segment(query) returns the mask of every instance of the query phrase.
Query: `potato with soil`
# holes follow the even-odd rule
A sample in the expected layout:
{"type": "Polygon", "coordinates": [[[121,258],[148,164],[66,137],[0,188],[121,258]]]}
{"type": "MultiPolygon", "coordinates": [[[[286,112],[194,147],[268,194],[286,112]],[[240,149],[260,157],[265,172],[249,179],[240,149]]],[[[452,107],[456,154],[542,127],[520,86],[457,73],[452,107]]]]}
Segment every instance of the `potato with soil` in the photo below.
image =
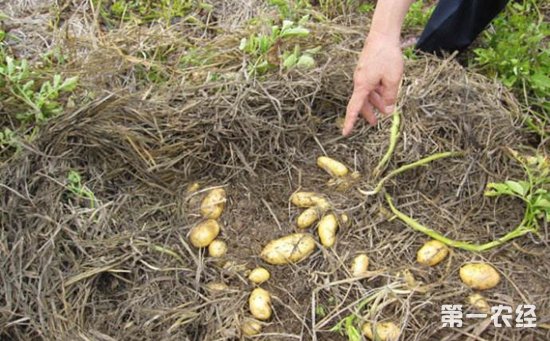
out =
{"type": "Polygon", "coordinates": [[[499,284],[500,280],[500,276],[496,269],[489,264],[485,263],[471,263],[465,265],[461,267],[459,273],[460,277],[464,284],[471,288],[479,290],[484,290],[488,289],[493,288],[499,284]]]}
{"type": "Polygon", "coordinates": [[[322,156],[317,158],[317,165],[324,170],[334,177],[344,177],[349,173],[349,169],[342,163],[326,156],[322,156]]]}
{"type": "Polygon", "coordinates": [[[193,228],[190,233],[189,238],[191,243],[194,247],[201,248],[209,246],[212,241],[217,237],[220,231],[219,225],[217,221],[213,219],[209,219],[200,223],[193,228]]]}
{"type": "Polygon", "coordinates": [[[262,325],[257,321],[252,319],[248,319],[241,325],[241,330],[244,336],[254,336],[260,333],[262,329],[262,325]]]}
{"type": "Polygon", "coordinates": [[[417,259],[418,263],[425,265],[431,266],[435,266],[446,258],[449,252],[448,247],[443,243],[436,240],[432,240],[427,242],[418,250],[417,255],[417,259]]]}
{"type": "Polygon", "coordinates": [[[394,341],[398,340],[400,333],[400,329],[394,322],[389,321],[387,322],[382,322],[376,323],[374,327],[370,322],[363,324],[362,329],[363,334],[370,340],[381,341],[394,341]]]}
{"type": "Polygon", "coordinates": [[[305,210],[298,216],[296,221],[297,227],[301,229],[305,229],[309,227],[316,221],[320,218],[321,213],[319,209],[315,207],[312,207],[305,210]]]}
{"type": "Polygon", "coordinates": [[[475,293],[468,296],[468,303],[472,306],[477,310],[484,313],[489,313],[490,311],[490,307],[486,299],[481,295],[477,293],[475,293]]]}
{"type": "Polygon", "coordinates": [[[217,188],[209,191],[202,201],[200,209],[203,217],[209,219],[218,219],[221,215],[225,206],[226,198],[226,191],[222,188],[217,188]]]}
{"type": "Polygon", "coordinates": [[[359,277],[364,276],[367,272],[368,267],[369,263],[369,259],[367,255],[365,254],[358,254],[353,260],[351,266],[351,273],[353,277],[359,277]]]}
{"type": "Polygon", "coordinates": [[[271,241],[265,246],[260,255],[261,258],[268,263],[274,265],[282,265],[299,262],[307,258],[315,249],[315,240],[311,234],[303,233],[296,233],[271,241]]]}
{"type": "Polygon", "coordinates": [[[338,229],[338,221],[335,215],[331,213],[324,216],[320,221],[318,225],[318,232],[321,244],[327,248],[331,247],[335,244],[336,240],[336,233],[338,229]]]}
{"type": "Polygon", "coordinates": [[[290,199],[292,204],[298,207],[303,208],[318,207],[328,209],[330,206],[327,199],[322,196],[321,194],[313,192],[295,192],[290,199]]]}
{"type": "Polygon", "coordinates": [[[223,257],[226,253],[228,248],[226,243],[221,240],[217,239],[213,241],[212,241],[208,247],[208,252],[211,257],[220,258],[218,257],[223,257]]]}
{"type": "Polygon", "coordinates": [[[268,320],[271,316],[272,312],[271,303],[271,297],[270,293],[266,290],[261,288],[255,288],[252,292],[249,298],[249,308],[251,313],[256,319],[261,320],[268,320]]]}
{"type": "Polygon", "coordinates": [[[256,284],[260,284],[269,280],[270,276],[270,274],[268,270],[262,267],[257,267],[251,271],[248,277],[248,279],[252,282],[256,284]]]}

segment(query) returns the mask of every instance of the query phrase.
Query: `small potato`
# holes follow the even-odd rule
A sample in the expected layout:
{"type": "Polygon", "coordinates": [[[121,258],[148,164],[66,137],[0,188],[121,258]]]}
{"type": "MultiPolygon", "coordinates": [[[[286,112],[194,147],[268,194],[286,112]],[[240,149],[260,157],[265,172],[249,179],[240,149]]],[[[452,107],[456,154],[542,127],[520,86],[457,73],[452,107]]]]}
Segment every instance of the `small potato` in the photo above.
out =
{"type": "Polygon", "coordinates": [[[425,265],[431,266],[435,266],[446,258],[449,252],[448,247],[443,243],[439,241],[435,240],[430,240],[423,245],[417,252],[417,259],[418,263],[425,265]]]}
{"type": "Polygon", "coordinates": [[[200,184],[199,182],[195,182],[190,184],[189,184],[187,188],[187,192],[191,194],[197,192],[200,188],[200,184]]]}
{"type": "Polygon", "coordinates": [[[400,332],[399,327],[390,321],[376,323],[374,330],[373,329],[373,325],[369,322],[363,324],[362,329],[363,334],[370,340],[383,341],[395,341],[399,338],[400,332]]]}
{"type": "Polygon", "coordinates": [[[204,218],[213,219],[218,219],[221,215],[225,206],[226,198],[226,191],[222,188],[217,188],[209,191],[202,201],[200,209],[201,213],[204,218]]]}
{"type": "Polygon", "coordinates": [[[353,260],[351,266],[351,273],[353,277],[360,277],[366,274],[368,267],[369,263],[369,259],[367,255],[365,254],[358,254],[353,260]]]}
{"type": "Polygon", "coordinates": [[[265,246],[260,255],[262,259],[268,263],[275,265],[282,265],[290,263],[296,263],[305,259],[314,251],[316,245],[315,240],[311,234],[303,233],[296,233],[271,241],[265,246]]]}
{"type": "Polygon", "coordinates": [[[347,175],[349,171],[345,165],[340,162],[325,156],[322,156],[317,158],[317,165],[324,170],[328,172],[331,176],[336,177],[343,177],[347,175]]]}
{"type": "Polygon", "coordinates": [[[210,282],[206,284],[206,287],[209,291],[214,292],[218,292],[227,290],[229,288],[225,283],[221,282],[210,282]]]}
{"type": "Polygon", "coordinates": [[[226,254],[228,247],[227,249],[227,245],[224,241],[217,239],[213,241],[212,241],[208,247],[208,251],[210,256],[213,257],[222,257],[226,254]]]}
{"type": "Polygon", "coordinates": [[[248,319],[241,325],[241,330],[244,336],[252,336],[256,335],[260,333],[262,329],[262,325],[257,321],[252,319],[248,319]]]}
{"type": "Polygon", "coordinates": [[[484,313],[489,313],[491,309],[488,303],[485,298],[481,295],[477,293],[473,293],[475,294],[471,294],[468,298],[468,303],[472,306],[477,310],[484,313]]]}
{"type": "Polygon", "coordinates": [[[209,245],[218,235],[220,231],[220,227],[216,220],[209,219],[202,222],[197,225],[191,230],[189,238],[193,246],[199,248],[205,247],[209,245]]]}
{"type": "Polygon", "coordinates": [[[267,281],[270,277],[270,275],[269,271],[262,267],[259,267],[252,270],[248,277],[248,279],[252,282],[256,284],[260,284],[267,281]]]}
{"type": "Polygon", "coordinates": [[[268,320],[271,316],[272,312],[271,303],[271,296],[268,291],[261,288],[255,288],[252,292],[249,298],[249,306],[251,314],[257,319],[262,320],[268,320]]]}
{"type": "Polygon", "coordinates": [[[336,240],[336,234],[338,227],[338,223],[337,219],[335,215],[331,213],[324,216],[320,221],[318,225],[318,232],[321,244],[326,247],[331,247],[335,244],[336,240]]]}
{"type": "Polygon", "coordinates": [[[319,210],[315,207],[311,207],[303,211],[298,217],[296,223],[298,228],[304,229],[310,227],[315,221],[319,219],[320,215],[320,214],[319,210]]]}
{"type": "Polygon", "coordinates": [[[340,224],[344,227],[349,227],[351,223],[350,219],[348,215],[349,214],[343,213],[340,216],[340,224]]]}
{"type": "Polygon", "coordinates": [[[500,276],[496,270],[490,265],[486,263],[471,263],[465,265],[461,267],[459,273],[460,277],[464,284],[471,288],[480,290],[484,290],[492,288],[496,286],[500,281],[500,276]]]}
{"type": "Polygon", "coordinates": [[[290,199],[293,204],[298,207],[303,208],[307,208],[316,206],[328,209],[330,206],[326,198],[325,198],[320,194],[313,192],[295,192],[290,199]]]}

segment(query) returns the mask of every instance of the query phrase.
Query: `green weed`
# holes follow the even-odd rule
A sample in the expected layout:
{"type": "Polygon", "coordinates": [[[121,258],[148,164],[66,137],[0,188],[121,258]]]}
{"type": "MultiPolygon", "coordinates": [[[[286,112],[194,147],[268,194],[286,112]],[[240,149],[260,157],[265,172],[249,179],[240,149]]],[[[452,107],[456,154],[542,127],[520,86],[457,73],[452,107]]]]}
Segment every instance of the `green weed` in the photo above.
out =
{"type": "Polygon", "coordinates": [[[91,207],[94,208],[95,204],[95,196],[93,192],[89,188],[82,184],[81,176],[77,171],[73,170],[68,172],[67,179],[67,188],[72,194],[78,198],[86,199],[89,200],[91,207]]]}
{"type": "Polygon", "coordinates": [[[279,55],[278,48],[283,42],[293,38],[307,37],[310,33],[309,30],[303,27],[302,23],[306,22],[310,18],[306,16],[297,23],[288,20],[284,20],[281,26],[276,25],[272,26],[270,34],[254,34],[247,38],[242,38],[239,49],[251,57],[249,65],[249,72],[255,74],[262,74],[275,67],[282,58],[282,65],[284,69],[291,69],[295,67],[304,68],[311,68],[315,66],[315,61],[312,56],[319,50],[311,49],[300,53],[299,45],[294,45],[292,52],[286,51],[279,55]]]}
{"type": "Polygon", "coordinates": [[[550,89],[550,51],[547,38],[550,34],[550,24],[544,21],[544,16],[539,12],[535,0],[520,2],[511,2],[504,13],[494,20],[491,29],[483,33],[482,40],[482,47],[474,49],[475,58],[471,64],[489,76],[495,76],[515,92],[518,98],[531,108],[533,114],[527,122],[528,126],[541,135],[546,137],[545,127],[550,119],[550,104],[547,100],[550,89]]]}
{"type": "Polygon", "coordinates": [[[426,5],[424,0],[418,0],[413,3],[410,8],[404,20],[403,26],[406,28],[415,28],[413,27],[423,28],[428,21],[435,7],[426,5]]]}

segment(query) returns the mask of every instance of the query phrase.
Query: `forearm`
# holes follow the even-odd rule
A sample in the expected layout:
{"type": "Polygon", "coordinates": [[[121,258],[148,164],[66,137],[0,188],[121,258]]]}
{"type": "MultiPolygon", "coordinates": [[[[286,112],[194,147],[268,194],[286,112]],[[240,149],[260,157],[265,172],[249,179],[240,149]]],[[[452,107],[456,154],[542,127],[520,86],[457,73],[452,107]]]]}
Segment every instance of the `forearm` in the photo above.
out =
{"type": "Polygon", "coordinates": [[[399,43],[402,23],[409,8],[414,1],[415,0],[378,0],[373,17],[369,33],[369,37],[375,36],[382,37],[389,40],[389,42],[399,43]]]}

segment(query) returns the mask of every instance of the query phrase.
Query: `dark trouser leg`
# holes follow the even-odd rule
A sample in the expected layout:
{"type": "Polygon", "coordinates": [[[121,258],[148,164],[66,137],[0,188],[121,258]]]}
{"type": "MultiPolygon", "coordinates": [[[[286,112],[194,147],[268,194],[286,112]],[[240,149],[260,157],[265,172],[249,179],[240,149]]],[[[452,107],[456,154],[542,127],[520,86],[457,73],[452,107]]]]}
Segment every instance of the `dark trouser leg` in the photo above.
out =
{"type": "Polygon", "coordinates": [[[423,51],[430,53],[462,51],[468,47],[478,35],[505,6],[508,0],[440,0],[417,43],[416,48],[423,51]]]}

